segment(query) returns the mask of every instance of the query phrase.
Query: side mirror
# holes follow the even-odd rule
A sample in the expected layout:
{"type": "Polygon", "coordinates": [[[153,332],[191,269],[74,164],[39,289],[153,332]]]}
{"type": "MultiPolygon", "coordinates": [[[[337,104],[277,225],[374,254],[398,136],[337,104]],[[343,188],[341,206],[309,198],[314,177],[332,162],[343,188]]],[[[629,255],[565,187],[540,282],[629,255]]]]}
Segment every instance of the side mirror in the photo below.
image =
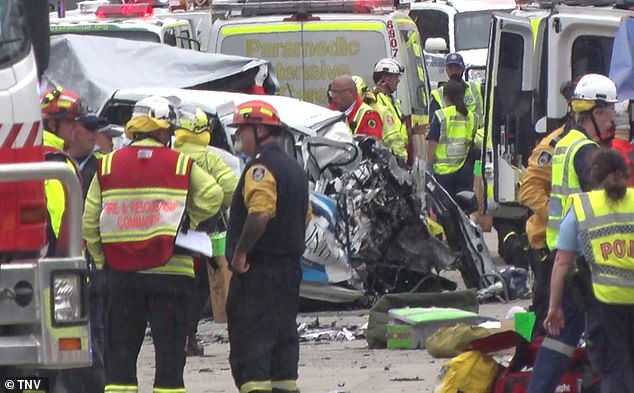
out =
{"type": "Polygon", "coordinates": [[[455,195],[454,199],[458,205],[465,214],[470,215],[478,210],[478,202],[475,193],[472,191],[461,191],[455,195]]]}
{"type": "Polygon", "coordinates": [[[535,132],[539,134],[546,134],[547,130],[547,117],[545,116],[541,118],[535,123],[535,132]]]}
{"type": "Polygon", "coordinates": [[[432,53],[444,53],[448,52],[448,47],[447,42],[444,38],[438,37],[433,37],[425,39],[424,50],[432,53]]]}

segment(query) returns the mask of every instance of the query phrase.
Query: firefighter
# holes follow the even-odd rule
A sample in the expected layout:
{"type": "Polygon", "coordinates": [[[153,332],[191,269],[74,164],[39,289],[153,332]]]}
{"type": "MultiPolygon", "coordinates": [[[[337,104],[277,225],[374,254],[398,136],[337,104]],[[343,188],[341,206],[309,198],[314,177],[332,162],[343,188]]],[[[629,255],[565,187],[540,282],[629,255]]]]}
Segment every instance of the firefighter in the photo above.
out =
{"type": "MultiPolygon", "coordinates": [[[[45,148],[45,160],[50,161],[65,162],[78,176],[81,182],[80,173],[76,162],[65,150],[73,141],[77,128],[81,127],[80,122],[85,111],[78,94],[72,91],[58,86],[43,93],[40,99],[43,122],[43,144],[45,148]]],[[[66,209],[66,199],[63,185],[58,180],[48,179],[45,183],[45,193],[47,201],[47,208],[49,215],[48,230],[48,243],[47,256],[61,255],[65,252],[62,248],[65,236],[64,213],[66,209]]]]}
{"type": "MultiPolygon", "coordinates": [[[[178,111],[177,126],[175,132],[174,148],[179,151],[188,155],[202,168],[213,177],[223,191],[222,210],[226,210],[230,204],[239,179],[219,155],[209,150],[208,146],[211,140],[211,131],[208,117],[202,109],[190,104],[182,104],[178,111]]],[[[199,317],[203,306],[203,300],[209,296],[209,291],[206,259],[196,269],[196,288],[192,299],[191,320],[187,342],[187,356],[202,356],[204,352],[203,348],[196,336],[199,317]]],[[[206,221],[200,225],[199,229],[209,233],[217,231],[216,217],[206,221]]]]}
{"type": "MultiPolygon", "coordinates": [[[[575,125],[568,130],[556,144],[552,158],[551,191],[548,212],[548,220],[546,232],[546,245],[551,252],[556,252],[557,238],[561,222],[564,216],[564,203],[568,196],[576,193],[590,191],[593,187],[590,175],[591,157],[597,150],[600,144],[608,146],[613,136],[613,123],[614,105],[617,101],[615,84],[606,76],[595,74],[587,74],[580,79],[575,88],[570,104],[575,116],[575,125]]],[[[584,300],[578,295],[577,285],[570,285],[564,291],[562,305],[565,318],[565,326],[558,336],[547,335],[538,353],[527,392],[532,393],[554,391],[567,368],[571,357],[581,337],[584,326],[584,316],[582,311],[584,300]]]]}
{"type": "MultiPolygon", "coordinates": [[[[536,317],[533,332],[533,337],[542,336],[545,332],[542,327],[547,312],[551,272],[554,255],[551,254],[546,244],[546,229],[548,218],[548,206],[551,190],[551,180],[552,158],[555,146],[567,129],[574,125],[573,113],[569,107],[565,120],[565,124],[553,131],[541,140],[533,150],[528,161],[528,166],[520,188],[520,203],[532,211],[532,215],[527,219],[526,226],[527,240],[531,249],[529,254],[530,260],[530,266],[534,274],[533,297],[533,308],[536,317]]],[[[569,81],[560,87],[560,92],[569,103],[577,81],[569,81]]],[[[510,252],[517,253],[517,249],[510,252]]]]}
{"type": "Polygon", "coordinates": [[[396,155],[407,161],[408,153],[407,149],[409,138],[408,132],[404,117],[401,110],[400,101],[393,96],[396,91],[401,77],[405,69],[395,60],[391,58],[385,58],[378,61],[374,66],[373,79],[375,86],[373,93],[377,101],[377,105],[383,107],[379,113],[384,113],[383,126],[384,127],[382,136],[384,144],[396,155]]]}
{"type": "Polygon", "coordinates": [[[83,220],[84,239],[98,269],[107,264],[107,299],[106,391],[110,393],[129,393],[138,391],[136,368],[137,357],[145,335],[146,326],[149,321],[155,350],[156,364],[154,386],[154,393],[185,393],[183,371],[185,363],[185,347],[188,330],[189,312],[190,292],[194,282],[194,273],[192,257],[174,247],[175,238],[183,221],[189,221],[191,227],[217,213],[222,203],[222,191],[215,181],[188,156],[168,148],[171,139],[175,112],[170,102],[165,97],[151,96],[137,102],[125,129],[126,136],[133,140],[130,145],[103,157],[89,189],[83,220]]]}
{"type": "Polygon", "coordinates": [[[347,123],[353,134],[362,134],[375,137],[378,141],[382,140],[383,123],[380,114],[363,101],[359,95],[354,80],[349,75],[343,75],[334,79],[330,86],[328,93],[331,99],[331,109],[343,112],[346,116],[347,123]]]}
{"type": "Polygon", "coordinates": [[[557,244],[558,249],[552,274],[550,305],[544,325],[552,336],[560,336],[568,321],[562,306],[564,283],[577,254],[591,267],[586,273],[587,284],[584,288],[588,295],[586,340],[589,357],[593,368],[601,378],[600,392],[634,392],[634,305],[634,260],[632,248],[634,244],[634,189],[627,188],[628,170],[624,159],[617,151],[603,147],[593,158],[591,168],[591,180],[598,185],[596,190],[570,196],[566,204],[571,207],[561,223],[557,244]]]}
{"type": "Polygon", "coordinates": [[[299,348],[296,320],[299,306],[299,287],[301,276],[300,259],[305,247],[304,238],[306,226],[311,217],[307,177],[299,164],[282,150],[276,139],[282,132],[282,124],[276,109],[264,101],[249,101],[237,106],[233,122],[236,127],[236,149],[251,157],[245,167],[232,202],[227,239],[228,260],[234,273],[231,279],[227,303],[228,328],[230,345],[229,359],[234,380],[241,393],[270,392],[297,392],[299,348]]]}
{"type": "MultiPolygon", "coordinates": [[[[476,121],[476,127],[480,128],[484,126],[484,108],[482,90],[480,83],[469,81],[468,82],[463,80],[465,69],[464,61],[461,55],[457,53],[449,53],[446,57],[445,70],[450,82],[453,81],[460,83],[464,88],[464,102],[470,112],[474,113],[476,121]]],[[[436,110],[444,108],[449,105],[444,100],[444,96],[443,91],[445,87],[441,86],[431,92],[432,98],[430,105],[430,113],[433,114],[436,110]]]]}
{"type": "Polygon", "coordinates": [[[473,187],[472,169],[465,165],[473,146],[476,130],[476,123],[474,113],[469,111],[464,102],[464,89],[460,84],[454,81],[449,81],[443,88],[443,99],[449,106],[438,110],[434,113],[430,129],[427,135],[427,144],[428,170],[433,173],[437,180],[452,197],[462,191],[471,191],[473,187]]]}

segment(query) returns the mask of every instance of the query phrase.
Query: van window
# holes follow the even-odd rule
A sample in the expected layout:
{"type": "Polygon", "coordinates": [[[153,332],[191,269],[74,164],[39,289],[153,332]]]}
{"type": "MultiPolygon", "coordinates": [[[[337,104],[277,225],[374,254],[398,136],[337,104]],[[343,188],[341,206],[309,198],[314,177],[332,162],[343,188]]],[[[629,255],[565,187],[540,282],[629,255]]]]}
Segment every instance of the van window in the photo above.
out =
{"type": "Polygon", "coordinates": [[[179,33],[178,42],[178,46],[182,48],[189,49],[195,49],[193,48],[192,47],[192,41],[188,30],[184,29],[182,29],[179,33]]]}
{"type": "Polygon", "coordinates": [[[177,40],[175,30],[170,28],[171,29],[166,29],[164,33],[163,40],[164,44],[166,44],[170,46],[177,46],[177,40]]]}
{"type": "Polygon", "coordinates": [[[572,75],[573,79],[588,73],[596,73],[605,75],[609,75],[610,63],[612,56],[612,52],[614,37],[586,36],[577,37],[573,44],[571,57],[572,71],[572,75]]]}
{"type": "Polygon", "coordinates": [[[29,42],[24,15],[23,4],[27,2],[11,0],[0,1],[0,41],[3,43],[0,46],[0,64],[4,64],[12,62],[25,55],[29,52],[29,42]]]}
{"type": "Polygon", "coordinates": [[[424,46],[425,41],[429,38],[439,38],[437,37],[444,38],[449,48],[449,17],[445,12],[438,10],[417,10],[410,12],[410,16],[415,22],[420,34],[421,42],[424,46]]]}
{"type": "Polygon", "coordinates": [[[460,51],[474,49],[483,49],[488,47],[490,24],[492,11],[486,9],[485,11],[469,12],[461,12],[456,14],[454,19],[455,27],[455,50],[460,51]]]}
{"type": "Polygon", "coordinates": [[[415,25],[407,24],[400,24],[399,27],[402,41],[405,45],[405,68],[408,72],[408,88],[410,92],[416,92],[412,96],[412,109],[414,114],[427,114],[427,98],[425,93],[426,81],[425,69],[423,62],[424,57],[420,42],[419,35],[415,25]]]}

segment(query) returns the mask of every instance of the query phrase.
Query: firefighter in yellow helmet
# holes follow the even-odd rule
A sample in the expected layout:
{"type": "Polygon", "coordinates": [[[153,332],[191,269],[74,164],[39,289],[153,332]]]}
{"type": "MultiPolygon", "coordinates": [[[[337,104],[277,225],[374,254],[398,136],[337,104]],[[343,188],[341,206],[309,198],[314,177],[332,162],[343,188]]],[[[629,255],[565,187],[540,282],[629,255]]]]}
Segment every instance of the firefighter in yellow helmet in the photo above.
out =
{"type": "MultiPolygon", "coordinates": [[[[565,214],[564,206],[567,198],[573,194],[590,191],[595,187],[591,178],[591,160],[601,144],[608,145],[614,133],[613,121],[614,105],[617,101],[616,86],[608,77],[597,74],[587,74],[581,78],[575,87],[570,104],[575,116],[575,124],[567,130],[555,146],[552,161],[551,190],[548,211],[548,222],[546,230],[546,243],[550,251],[554,252],[559,247],[558,238],[559,229],[565,214]]],[[[557,331],[557,335],[547,335],[538,353],[527,392],[531,393],[554,391],[567,367],[574,350],[579,341],[584,329],[584,315],[578,303],[586,300],[574,296],[579,292],[575,286],[568,286],[561,299],[550,297],[550,308],[560,299],[565,319],[565,327],[557,331]]],[[[580,271],[588,267],[583,263],[579,263],[580,271]]]]}
{"type": "MultiPolygon", "coordinates": [[[[210,150],[211,132],[209,119],[202,109],[191,104],[185,103],[178,108],[178,117],[174,134],[174,148],[179,151],[188,155],[203,169],[212,176],[222,189],[223,195],[222,210],[227,209],[230,204],[239,179],[233,171],[225,162],[220,155],[210,150]]],[[[202,258],[204,262],[196,265],[196,283],[192,301],[190,325],[187,343],[187,356],[196,355],[201,357],[204,353],[203,348],[196,338],[199,317],[204,306],[204,299],[209,296],[208,276],[206,258],[202,258]]],[[[203,222],[198,229],[210,233],[216,231],[218,219],[214,218],[203,222]]],[[[213,266],[218,267],[217,263],[213,266]]]]}
{"type": "Polygon", "coordinates": [[[234,274],[231,279],[226,309],[227,313],[230,348],[229,360],[234,380],[241,393],[270,392],[297,392],[299,346],[296,319],[299,307],[299,287],[301,276],[300,260],[305,247],[304,238],[306,226],[310,218],[308,183],[306,174],[296,160],[287,154],[276,141],[282,130],[282,124],[276,109],[265,101],[254,100],[237,105],[233,123],[236,128],[236,149],[251,157],[244,170],[232,202],[227,239],[227,252],[234,274]]]}
{"type": "Polygon", "coordinates": [[[90,186],[83,218],[84,238],[98,268],[107,267],[107,298],[106,393],[132,393],[138,391],[136,361],[144,338],[146,325],[150,323],[156,355],[154,393],[185,393],[183,372],[185,361],[185,344],[188,331],[189,309],[183,304],[189,304],[194,278],[192,257],[174,245],[176,236],[184,221],[189,221],[189,227],[196,227],[198,223],[216,214],[220,209],[223,197],[221,189],[212,177],[202,169],[187,155],[168,148],[172,134],[175,113],[172,103],[164,97],[150,96],[137,102],[125,129],[126,136],[132,140],[131,144],[101,158],[97,173],[90,186]]]}
{"type": "MultiPolygon", "coordinates": [[[[628,168],[624,159],[620,153],[610,148],[601,148],[594,156],[590,164],[590,176],[595,190],[569,196],[566,202],[568,211],[561,223],[557,244],[557,252],[552,274],[550,306],[544,325],[551,335],[557,337],[563,335],[568,327],[568,317],[561,304],[565,301],[564,289],[566,278],[572,267],[582,259],[589,267],[583,289],[587,297],[585,341],[593,368],[600,375],[600,392],[634,392],[634,341],[632,327],[634,316],[634,190],[627,187],[628,168]]],[[[601,122],[597,115],[597,125],[601,122]]]]}

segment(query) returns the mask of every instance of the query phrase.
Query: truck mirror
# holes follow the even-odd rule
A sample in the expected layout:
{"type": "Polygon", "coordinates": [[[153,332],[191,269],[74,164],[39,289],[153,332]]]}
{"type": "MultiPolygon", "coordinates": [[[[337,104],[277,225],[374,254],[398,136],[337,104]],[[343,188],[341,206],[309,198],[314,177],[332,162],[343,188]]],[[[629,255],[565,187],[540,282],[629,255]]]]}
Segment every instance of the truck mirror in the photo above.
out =
{"type": "Polygon", "coordinates": [[[535,132],[539,134],[545,134],[547,131],[547,117],[545,116],[541,118],[535,123],[535,132]]]}
{"type": "Polygon", "coordinates": [[[430,37],[425,40],[424,50],[428,52],[435,53],[448,53],[448,47],[447,42],[444,38],[440,37],[430,37]]]}

